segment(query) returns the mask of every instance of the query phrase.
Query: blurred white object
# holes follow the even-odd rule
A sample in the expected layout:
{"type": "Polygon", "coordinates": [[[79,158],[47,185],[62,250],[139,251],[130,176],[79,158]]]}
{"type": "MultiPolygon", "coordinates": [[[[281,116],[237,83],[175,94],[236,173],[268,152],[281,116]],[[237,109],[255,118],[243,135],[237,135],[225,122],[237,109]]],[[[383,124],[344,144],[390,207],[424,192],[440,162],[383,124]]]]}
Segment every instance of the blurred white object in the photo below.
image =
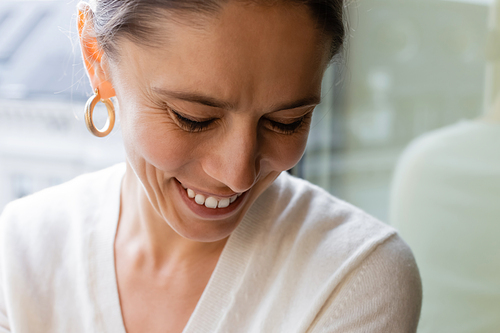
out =
{"type": "Polygon", "coordinates": [[[392,187],[390,217],[391,224],[397,228],[413,250],[422,277],[423,287],[423,303],[418,333],[452,332],[457,333],[485,333],[500,332],[500,243],[498,239],[500,234],[500,123],[490,123],[479,121],[465,121],[424,135],[416,140],[406,149],[397,166],[392,187]]]}

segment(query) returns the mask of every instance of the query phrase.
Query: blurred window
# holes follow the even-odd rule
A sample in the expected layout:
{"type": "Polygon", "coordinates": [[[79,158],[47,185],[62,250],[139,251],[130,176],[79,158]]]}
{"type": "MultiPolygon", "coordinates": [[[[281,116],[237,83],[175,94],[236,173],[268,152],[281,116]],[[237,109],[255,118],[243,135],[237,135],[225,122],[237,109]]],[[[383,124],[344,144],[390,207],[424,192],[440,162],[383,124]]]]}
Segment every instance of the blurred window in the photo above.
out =
{"type": "Polygon", "coordinates": [[[11,176],[11,181],[12,187],[11,185],[12,196],[14,199],[21,198],[32,193],[33,191],[33,181],[31,177],[27,175],[18,174],[16,175],[11,176]]]}

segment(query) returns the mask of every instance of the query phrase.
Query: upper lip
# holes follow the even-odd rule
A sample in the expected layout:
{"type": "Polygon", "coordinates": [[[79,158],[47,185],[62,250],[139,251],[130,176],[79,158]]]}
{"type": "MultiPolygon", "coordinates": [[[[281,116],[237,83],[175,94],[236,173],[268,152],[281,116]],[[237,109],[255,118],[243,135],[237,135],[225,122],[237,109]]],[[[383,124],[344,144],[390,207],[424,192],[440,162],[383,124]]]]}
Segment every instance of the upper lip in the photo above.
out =
{"type": "Polygon", "coordinates": [[[179,180],[179,183],[183,186],[188,188],[189,189],[193,190],[196,194],[200,194],[204,195],[208,197],[212,196],[213,197],[225,198],[229,198],[235,195],[242,194],[233,192],[230,194],[217,194],[202,190],[199,189],[183,183],[182,184],[179,180]]]}

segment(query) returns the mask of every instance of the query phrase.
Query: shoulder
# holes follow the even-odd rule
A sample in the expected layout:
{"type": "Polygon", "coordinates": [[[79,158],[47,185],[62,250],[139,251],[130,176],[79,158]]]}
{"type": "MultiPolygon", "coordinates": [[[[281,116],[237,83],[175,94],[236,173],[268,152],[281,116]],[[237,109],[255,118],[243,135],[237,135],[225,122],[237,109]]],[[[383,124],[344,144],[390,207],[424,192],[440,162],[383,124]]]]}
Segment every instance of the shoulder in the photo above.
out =
{"type": "Polygon", "coordinates": [[[287,175],[282,175],[277,179],[277,183],[266,196],[265,200],[271,208],[269,227],[265,231],[261,241],[266,243],[270,249],[278,249],[287,253],[287,259],[291,261],[300,261],[324,275],[324,279],[328,280],[332,275],[336,275],[339,279],[343,278],[375,256],[380,262],[385,261],[383,267],[392,266],[389,271],[398,266],[402,269],[410,269],[408,274],[419,277],[411,250],[399,236],[394,228],[382,222],[360,209],[331,195],[322,189],[306,181],[287,175]],[[407,264],[413,262],[412,266],[407,264]]]}
{"type": "MultiPolygon", "coordinates": [[[[396,233],[395,229],[373,217],[362,210],[332,195],[323,189],[305,180],[294,177],[283,173],[276,181],[268,196],[274,199],[266,199],[273,202],[272,215],[276,219],[275,228],[282,228],[285,234],[297,240],[306,240],[310,242],[314,239],[318,245],[324,242],[335,245],[345,251],[345,255],[362,246],[367,246],[371,248],[382,242],[396,233]],[[298,233],[293,235],[294,230],[298,233]]],[[[336,248],[334,256],[340,255],[336,248]]]]}
{"type": "Polygon", "coordinates": [[[314,325],[314,332],[376,332],[385,333],[416,332],[419,320],[422,301],[422,286],[419,272],[412,253],[408,246],[398,235],[394,235],[376,248],[365,260],[355,267],[342,283],[342,287],[332,292],[318,316],[314,325]]]}
{"type": "Polygon", "coordinates": [[[54,213],[59,214],[71,211],[71,208],[77,208],[97,199],[96,196],[105,195],[109,188],[114,179],[123,175],[124,171],[124,164],[117,164],[117,165],[95,172],[82,175],[60,185],[54,186],[25,197],[13,201],[6,206],[2,215],[5,216],[20,216],[25,218],[46,216],[54,213]]]}
{"type": "MultiPolygon", "coordinates": [[[[264,195],[258,209],[267,210],[269,217],[266,230],[259,234],[257,250],[261,254],[259,264],[271,276],[287,277],[279,281],[284,299],[292,289],[296,299],[301,300],[300,306],[303,312],[297,316],[310,315],[313,332],[413,332],[419,317],[421,297],[420,276],[411,250],[392,227],[380,221],[358,208],[335,197],[313,184],[283,173],[264,195]]],[[[272,293],[281,295],[275,287],[272,293]]]]}
{"type": "Polygon", "coordinates": [[[19,246],[23,244],[31,247],[36,244],[40,244],[44,242],[51,243],[66,239],[69,234],[87,222],[91,221],[94,214],[99,214],[98,210],[103,199],[115,192],[124,172],[124,165],[121,164],[96,172],[83,175],[63,184],[43,190],[32,195],[13,201],[6,206],[0,218],[0,238],[4,247],[8,244],[19,246]]]}

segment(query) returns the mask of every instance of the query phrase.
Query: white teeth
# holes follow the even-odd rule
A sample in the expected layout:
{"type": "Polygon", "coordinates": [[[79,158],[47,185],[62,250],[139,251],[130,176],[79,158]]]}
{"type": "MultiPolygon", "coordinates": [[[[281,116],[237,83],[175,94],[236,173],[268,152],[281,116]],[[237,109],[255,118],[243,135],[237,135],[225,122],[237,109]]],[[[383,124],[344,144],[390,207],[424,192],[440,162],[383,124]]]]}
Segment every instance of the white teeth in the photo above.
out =
{"type": "Polygon", "coordinates": [[[218,203],[218,208],[223,208],[228,207],[230,203],[230,199],[228,198],[223,198],[225,199],[221,199],[218,203]]]}
{"type": "Polygon", "coordinates": [[[237,199],[242,194],[236,194],[229,198],[225,198],[218,200],[214,197],[211,196],[206,198],[205,196],[201,194],[197,194],[192,190],[188,188],[186,188],[187,194],[190,199],[194,198],[195,202],[200,205],[204,205],[208,208],[213,208],[211,209],[220,208],[225,208],[227,207],[237,199]]]}
{"type": "Polygon", "coordinates": [[[203,205],[205,201],[205,197],[204,196],[200,194],[196,194],[195,198],[195,202],[200,205],[203,205]]]}
{"type": "Polygon", "coordinates": [[[212,197],[208,197],[205,201],[205,206],[208,208],[217,208],[218,202],[218,200],[212,197]]]}

